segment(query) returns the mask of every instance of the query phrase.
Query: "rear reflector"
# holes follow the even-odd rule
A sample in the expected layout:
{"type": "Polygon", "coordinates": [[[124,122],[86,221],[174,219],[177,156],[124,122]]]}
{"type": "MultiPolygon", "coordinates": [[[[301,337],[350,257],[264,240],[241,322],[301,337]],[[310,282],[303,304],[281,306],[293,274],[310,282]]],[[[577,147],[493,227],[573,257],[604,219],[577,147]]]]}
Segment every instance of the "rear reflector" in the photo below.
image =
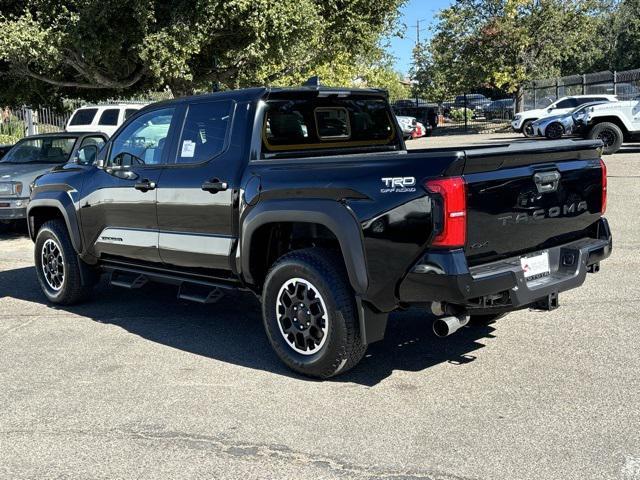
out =
{"type": "Polygon", "coordinates": [[[600,159],[602,176],[602,191],[601,212],[603,215],[606,211],[607,203],[607,170],[606,165],[602,159],[600,159]]]}
{"type": "Polygon", "coordinates": [[[425,185],[428,191],[440,195],[442,199],[443,207],[443,223],[441,229],[432,242],[432,246],[451,247],[461,247],[465,245],[466,241],[466,186],[463,177],[449,177],[442,179],[427,181],[425,185]]]}

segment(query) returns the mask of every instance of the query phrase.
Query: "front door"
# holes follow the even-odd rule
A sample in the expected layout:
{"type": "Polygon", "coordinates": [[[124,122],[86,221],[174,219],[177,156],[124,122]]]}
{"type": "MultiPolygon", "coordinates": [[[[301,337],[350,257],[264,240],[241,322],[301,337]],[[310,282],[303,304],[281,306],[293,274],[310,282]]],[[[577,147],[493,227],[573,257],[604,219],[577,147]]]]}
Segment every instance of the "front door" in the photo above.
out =
{"type": "Polygon", "coordinates": [[[219,271],[225,277],[230,269],[229,257],[235,236],[232,225],[234,196],[238,186],[239,161],[242,150],[241,145],[235,145],[229,150],[229,138],[236,105],[232,100],[205,100],[188,104],[178,139],[159,181],[157,194],[158,206],[159,246],[161,260],[169,266],[200,268],[219,271]]]}
{"type": "Polygon", "coordinates": [[[176,122],[175,107],[166,107],[150,111],[134,119],[110,141],[105,150],[103,166],[95,168],[83,187],[85,194],[79,203],[85,242],[97,257],[118,257],[159,263],[157,209],[157,186],[169,149],[164,147],[170,142],[169,133],[171,124],[176,122]]]}

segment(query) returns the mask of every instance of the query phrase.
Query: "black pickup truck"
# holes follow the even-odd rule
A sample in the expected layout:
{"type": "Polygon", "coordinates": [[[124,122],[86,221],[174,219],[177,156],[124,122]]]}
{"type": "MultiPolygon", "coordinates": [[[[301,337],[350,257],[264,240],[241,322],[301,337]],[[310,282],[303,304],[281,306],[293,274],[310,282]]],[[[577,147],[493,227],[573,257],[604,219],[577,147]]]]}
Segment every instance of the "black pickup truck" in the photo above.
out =
{"type": "Polygon", "coordinates": [[[598,272],[600,262],[610,255],[613,240],[604,214],[606,203],[606,173],[598,141],[566,141],[474,148],[407,150],[384,91],[302,87],[289,89],[257,88],[178,99],[149,105],[127,120],[99,153],[86,151],[82,158],[98,158],[92,165],[72,164],[40,177],[33,185],[28,214],[39,283],[49,301],[66,305],[82,300],[105,272],[113,285],[136,289],[153,280],[177,285],[178,298],[213,303],[228,289],[246,289],[261,298],[264,327],[275,352],[289,367],[304,374],[324,378],[346,371],[362,358],[368,345],[383,338],[389,312],[414,305],[430,308],[435,316],[434,333],[444,337],[472,320],[487,321],[522,307],[549,310],[558,306],[558,293],[582,285],[588,272],[598,272]]]}

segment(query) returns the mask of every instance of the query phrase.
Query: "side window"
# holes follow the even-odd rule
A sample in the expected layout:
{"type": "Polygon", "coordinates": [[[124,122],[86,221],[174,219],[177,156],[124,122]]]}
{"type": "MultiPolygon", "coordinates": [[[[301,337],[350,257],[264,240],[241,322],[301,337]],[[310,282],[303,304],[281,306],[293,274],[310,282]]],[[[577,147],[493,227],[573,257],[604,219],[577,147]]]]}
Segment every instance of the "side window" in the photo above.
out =
{"type": "Polygon", "coordinates": [[[85,137],[82,142],[80,146],[80,148],[81,148],[87,145],[96,145],[96,146],[99,152],[100,151],[104,145],[105,141],[103,137],[97,136],[92,136],[88,137],[85,137]]]}
{"type": "Polygon", "coordinates": [[[125,109],[124,119],[126,120],[127,119],[138,111],[138,109],[133,109],[127,108],[129,109],[125,109]]]}
{"type": "Polygon", "coordinates": [[[69,123],[70,126],[85,125],[90,125],[92,122],[97,112],[97,108],[85,108],[81,109],[77,109],[69,123]]]}
{"type": "Polygon", "coordinates": [[[165,108],[148,112],[134,120],[113,140],[110,153],[106,165],[111,166],[155,165],[161,163],[166,140],[174,113],[175,108],[165,108]]]}
{"type": "Polygon", "coordinates": [[[213,101],[215,102],[199,103],[190,105],[187,112],[177,151],[176,163],[181,164],[201,163],[209,160],[219,154],[224,150],[231,119],[233,103],[229,101],[213,101]]]}
{"type": "Polygon", "coordinates": [[[555,108],[560,109],[568,108],[572,108],[578,105],[578,104],[577,100],[573,98],[569,98],[562,101],[557,104],[555,108]]]}
{"type": "Polygon", "coordinates": [[[102,112],[99,121],[99,125],[116,126],[118,123],[119,109],[107,109],[102,112]]]}

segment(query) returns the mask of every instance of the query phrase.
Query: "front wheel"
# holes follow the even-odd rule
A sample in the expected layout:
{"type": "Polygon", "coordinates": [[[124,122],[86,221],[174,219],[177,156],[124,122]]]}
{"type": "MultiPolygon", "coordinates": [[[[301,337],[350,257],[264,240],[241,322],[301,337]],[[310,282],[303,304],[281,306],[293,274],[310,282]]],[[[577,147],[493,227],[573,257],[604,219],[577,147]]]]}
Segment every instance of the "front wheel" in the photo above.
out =
{"type": "Polygon", "coordinates": [[[545,135],[547,139],[553,140],[560,139],[565,133],[563,125],[558,122],[552,122],[545,130],[545,135]]]}
{"type": "Polygon", "coordinates": [[[534,120],[527,120],[523,122],[522,127],[522,131],[525,137],[530,138],[534,137],[535,135],[533,127],[534,120]]]}
{"type": "Polygon", "coordinates": [[[60,220],[52,220],[43,224],[37,233],[35,245],[35,261],[37,277],[43,292],[50,302],[58,304],[68,305],[80,302],[89,294],[90,288],[83,285],[81,279],[79,259],[73,247],[65,223],[60,220]]]}
{"type": "Polygon", "coordinates": [[[270,270],[265,281],[262,302],[263,321],[268,338],[278,357],[292,370],[311,377],[327,378],[346,371],[357,364],[365,354],[366,346],[361,343],[354,295],[347,280],[347,274],[338,256],[329,250],[310,248],[289,253],[280,258],[270,270]]]}
{"type": "Polygon", "coordinates": [[[608,122],[603,122],[597,124],[590,129],[588,136],[589,139],[598,139],[602,141],[604,145],[603,153],[608,155],[615,153],[621,148],[624,136],[622,130],[616,124],[608,122]]]}

